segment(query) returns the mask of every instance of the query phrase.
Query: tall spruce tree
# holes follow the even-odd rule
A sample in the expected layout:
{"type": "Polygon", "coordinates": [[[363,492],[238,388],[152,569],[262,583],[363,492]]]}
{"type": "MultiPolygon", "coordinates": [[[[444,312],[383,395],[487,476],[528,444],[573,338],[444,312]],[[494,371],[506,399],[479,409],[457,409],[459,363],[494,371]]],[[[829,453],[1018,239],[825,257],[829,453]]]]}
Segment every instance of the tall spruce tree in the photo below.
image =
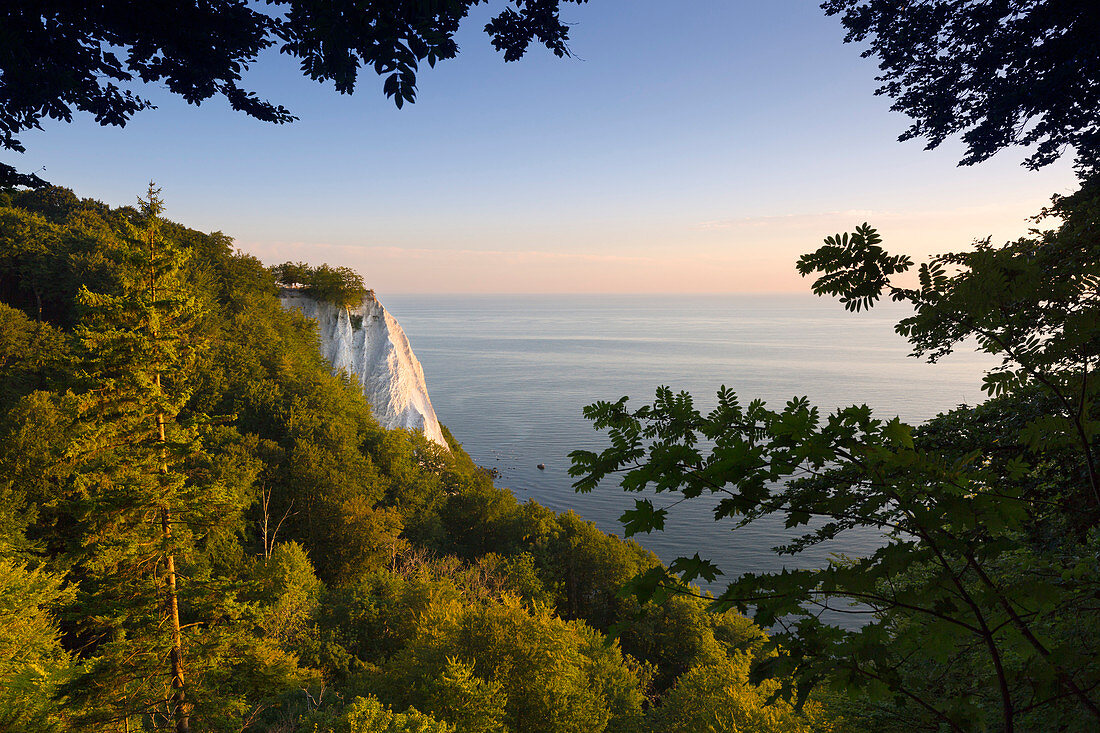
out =
{"type": "Polygon", "coordinates": [[[190,731],[184,656],[185,642],[180,617],[177,560],[192,549],[194,528],[208,524],[215,507],[188,478],[187,466],[202,455],[198,414],[181,421],[197,356],[208,339],[203,327],[206,308],[195,296],[183,275],[189,252],[161,235],[162,201],[151,183],[137,219],[114,243],[115,283],[109,291],[94,292],[82,286],[77,299],[84,312],[76,332],[83,353],[85,386],[78,409],[83,432],[76,445],[77,463],[74,515],[80,529],[78,574],[86,615],[82,629],[95,658],[73,689],[75,695],[86,700],[88,713],[93,720],[127,723],[134,715],[146,720],[169,720],[179,733],[190,731]]]}

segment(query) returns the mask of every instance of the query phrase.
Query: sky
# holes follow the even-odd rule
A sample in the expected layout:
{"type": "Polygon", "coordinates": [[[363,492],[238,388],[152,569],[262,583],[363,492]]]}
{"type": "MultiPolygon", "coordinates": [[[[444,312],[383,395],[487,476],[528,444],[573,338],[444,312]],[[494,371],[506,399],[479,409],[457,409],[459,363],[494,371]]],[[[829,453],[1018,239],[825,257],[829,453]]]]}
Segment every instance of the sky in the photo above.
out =
{"type": "Polygon", "coordinates": [[[505,64],[481,29],[500,2],[495,0],[472,13],[459,34],[460,56],[419,73],[419,101],[398,111],[381,92],[381,80],[366,73],[351,97],[302,77],[293,60],[268,52],[244,78],[261,96],[291,109],[301,120],[277,127],[233,112],[218,98],[194,107],[154,86],[143,89],[159,109],[140,113],[123,129],[98,126],[88,115],[23,135],[28,153],[3,159],[89,197],[115,205],[132,204],[151,179],[161,187],[169,218],[199,230],[225,232],[243,250],[270,264],[291,260],[352,266],[380,293],[806,292],[809,286],[793,269],[799,254],[816,249],[824,236],[869,222],[882,232],[886,249],[919,257],[966,248],[975,238],[1012,239],[1025,234],[1052,194],[1072,192],[1075,181],[1068,160],[1035,172],[1019,166],[1025,151],[1005,151],[979,166],[957,167],[963,149],[955,140],[928,152],[921,141],[897,142],[909,121],[874,93],[876,66],[813,1],[601,0],[563,7],[563,18],[571,23],[572,58],[560,59],[538,46],[519,62],[505,64]]]}

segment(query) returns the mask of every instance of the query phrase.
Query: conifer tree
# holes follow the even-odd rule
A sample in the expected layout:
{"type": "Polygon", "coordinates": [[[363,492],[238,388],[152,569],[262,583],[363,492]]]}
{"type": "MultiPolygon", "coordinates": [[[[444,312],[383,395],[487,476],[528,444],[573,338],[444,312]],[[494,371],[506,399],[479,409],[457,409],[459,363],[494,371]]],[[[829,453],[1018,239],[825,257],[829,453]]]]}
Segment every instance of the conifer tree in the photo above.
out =
{"type": "Polygon", "coordinates": [[[80,528],[79,576],[87,614],[83,630],[96,658],[73,692],[87,701],[93,719],[124,721],[137,714],[147,720],[168,719],[179,733],[190,731],[183,634],[180,618],[177,559],[190,551],[193,527],[205,525],[214,507],[188,479],[186,467],[203,453],[197,428],[203,416],[180,417],[189,395],[187,382],[206,339],[203,333],[205,307],[188,288],[183,271],[189,252],[160,235],[160,192],[151,183],[145,200],[140,201],[140,219],[115,241],[116,282],[107,292],[93,292],[82,286],[77,300],[84,311],[76,332],[83,354],[85,387],[78,412],[84,431],[78,442],[74,516],[80,528]]]}

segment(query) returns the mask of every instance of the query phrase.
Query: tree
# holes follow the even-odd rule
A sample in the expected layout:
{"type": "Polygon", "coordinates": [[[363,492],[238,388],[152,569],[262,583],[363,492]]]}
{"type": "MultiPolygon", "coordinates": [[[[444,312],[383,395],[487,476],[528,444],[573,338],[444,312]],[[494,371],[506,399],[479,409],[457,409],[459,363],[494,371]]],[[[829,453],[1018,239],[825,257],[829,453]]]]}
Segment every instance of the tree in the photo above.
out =
{"type": "Polygon", "coordinates": [[[606,645],[604,637],[581,621],[563,621],[544,608],[524,608],[516,598],[505,596],[498,602],[464,606],[452,601],[432,602],[420,616],[413,639],[383,670],[380,681],[390,688],[394,699],[404,704],[432,701],[443,706],[428,712],[459,723],[468,716],[493,729],[546,733],[637,729],[642,701],[635,675],[626,665],[617,644],[606,645]],[[476,707],[469,698],[477,691],[486,696],[476,707]],[[503,727],[490,720],[503,712],[503,727]]]}
{"type": "Polygon", "coordinates": [[[653,733],[722,733],[729,730],[744,733],[822,733],[833,729],[822,718],[819,704],[810,703],[807,716],[800,716],[789,704],[769,700],[769,694],[778,685],[772,680],[757,686],[749,682],[749,660],[742,654],[719,662],[695,667],[681,676],[674,687],[653,712],[653,733]]]}
{"type": "Polygon", "coordinates": [[[56,686],[68,672],[69,656],[61,646],[56,621],[49,610],[61,603],[69,593],[61,587],[60,577],[39,570],[31,570],[7,559],[7,548],[0,542],[0,679],[5,681],[0,687],[0,727],[9,731],[58,730],[60,707],[54,697],[56,686]]]}
{"type": "Polygon", "coordinates": [[[71,364],[66,364],[68,345],[60,332],[46,323],[32,321],[22,312],[0,303],[0,412],[5,412],[17,403],[20,398],[37,389],[63,379],[62,375],[71,364]]]}
{"type": "Polygon", "coordinates": [[[76,412],[78,438],[71,450],[76,466],[70,505],[78,548],[73,553],[83,631],[95,656],[69,690],[76,698],[86,700],[89,718],[100,722],[163,715],[179,733],[189,732],[190,701],[184,667],[184,637],[180,611],[177,561],[191,553],[196,536],[239,513],[214,486],[201,486],[190,475],[205,456],[201,439],[202,415],[180,416],[188,399],[196,360],[209,338],[204,332],[205,305],[189,290],[183,272],[188,254],[162,235],[160,193],[150,184],[147,200],[141,201],[140,227],[130,226],[110,254],[116,264],[114,288],[94,293],[83,285],[77,299],[84,312],[75,332],[83,357],[83,383],[76,412]]]}
{"type": "MultiPolygon", "coordinates": [[[[1096,369],[1100,354],[1100,245],[1094,224],[1100,194],[1092,187],[1052,208],[1063,226],[996,248],[985,241],[973,251],[939,256],[919,268],[919,288],[898,287],[893,278],[913,266],[909,258],[886,253],[875,230],[865,225],[852,234],[836,235],[798,263],[803,276],[818,272],[814,292],[837,296],[851,312],[870,307],[885,294],[915,309],[896,329],[933,361],[969,339],[1003,360],[985,378],[986,391],[1000,398],[979,413],[966,409],[916,430],[898,420],[876,419],[867,406],[852,406],[824,416],[802,396],[773,411],[758,399],[745,405],[723,387],[714,411],[703,416],[688,395],[661,388],[653,405],[630,410],[625,399],[586,407],[586,416],[610,433],[610,447],[600,453],[577,451],[572,454],[577,489],[585,492],[616,473],[624,490],[717,497],[715,517],[742,526],[774,513],[804,533],[775,550],[790,555],[856,528],[875,528],[883,534],[883,545],[868,557],[837,560],[825,568],[742,575],[712,602],[715,609],[754,607],[758,624],[783,628],[774,641],[779,655],[764,661],[760,671],[792,676],[783,693],[804,695],[820,681],[905,700],[932,724],[967,731],[996,715],[1004,732],[1044,725],[1086,729],[1100,721],[1100,671],[1088,651],[1100,643],[1100,618],[1093,602],[1100,583],[1094,560],[1100,522],[1095,459],[1100,428],[1096,369]],[[859,631],[847,631],[820,619],[821,608],[875,615],[859,631]]],[[[644,599],[691,591],[685,584],[699,577],[714,581],[720,570],[697,555],[640,575],[633,587],[644,599]]],[[[646,498],[623,516],[627,535],[661,529],[668,511],[646,498]]]]}
{"type": "Polygon", "coordinates": [[[59,278],[51,266],[56,260],[63,229],[40,215],[4,206],[0,211],[0,272],[9,277],[33,297],[36,320],[43,321],[43,299],[49,297],[51,288],[59,278]]]}
{"type": "Polygon", "coordinates": [[[321,714],[310,717],[305,724],[312,724],[311,730],[317,733],[455,733],[452,727],[412,708],[407,709],[404,713],[395,713],[373,696],[358,697],[335,715],[321,714]]]}
{"type": "MultiPolygon", "coordinates": [[[[265,5],[236,0],[172,3],[138,3],[115,0],[90,5],[52,0],[12,0],[0,6],[0,148],[23,152],[18,136],[26,130],[39,128],[43,118],[71,121],[74,112],[91,113],[100,124],[122,126],[138,111],[154,107],[131,86],[135,83],[159,83],[194,105],[220,95],[236,110],[266,122],[285,123],[295,119],[290,110],[260,98],[242,85],[242,75],[264,50],[274,47],[300,61],[303,74],[318,82],[332,82],[339,93],[352,94],[362,67],[385,77],[384,92],[399,106],[415,100],[418,64],[450,59],[459,52],[453,36],[477,0],[389,0],[318,2],[314,0],[272,0],[265,5]]],[[[532,41],[539,41],[558,56],[568,55],[568,26],[559,18],[559,0],[512,0],[484,29],[507,62],[521,58],[532,41]]],[[[11,166],[0,164],[0,185],[42,185],[37,176],[16,173],[11,166]]]]}
{"type": "Polygon", "coordinates": [[[890,0],[826,0],[822,6],[828,15],[839,15],[847,31],[846,42],[870,42],[863,55],[879,58],[882,86],[875,92],[893,98],[893,108],[915,120],[900,139],[925,138],[932,149],[959,132],[968,149],[961,163],[967,165],[986,160],[998,151],[1011,146],[1035,146],[1025,165],[1035,169],[1054,162],[1070,147],[1075,147],[1078,165],[1086,171],[1100,169],[1100,10],[1091,0],[1004,0],[1000,2],[921,0],[901,3],[890,0]]]}
{"type": "Polygon", "coordinates": [[[441,718],[454,723],[456,729],[468,733],[489,733],[502,729],[507,699],[501,681],[480,678],[475,674],[473,665],[464,663],[454,658],[449,658],[439,675],[427,683],[428,708],[441,718]]]}
{"type": "Polygon", "coordinates": [[[306,552],[298,543],[279,543],[256,571],[256,575],[260,588],[259,593],[262,597],[264,610],[261,624],[266,634],[284,647],[295,649],[310,632],[309,626],[316,615],[319,602],[324,586],[315,574],[306,552]]]}
{"type": "Polygon", "coordinates": [[[344,266],[335,267],[325,264],[314,267],[303,263],[287,262],[270,268],[278,284],[288,287],[298,288],[315,299],[329,302],[344,308],[358,307],[365,297],[374,297],[373,291],[367,289],[361,276],[352,269],[344,266]]]}
{"type": "Polygon", "coordinates": [[[310,266],[302,262],[297,263],[289,261],[280,265],[271,266],[271,271],[274,276],[277,283],[287,287],[303,287],[307,285],[309,276],[311,270],[310,266]]]}

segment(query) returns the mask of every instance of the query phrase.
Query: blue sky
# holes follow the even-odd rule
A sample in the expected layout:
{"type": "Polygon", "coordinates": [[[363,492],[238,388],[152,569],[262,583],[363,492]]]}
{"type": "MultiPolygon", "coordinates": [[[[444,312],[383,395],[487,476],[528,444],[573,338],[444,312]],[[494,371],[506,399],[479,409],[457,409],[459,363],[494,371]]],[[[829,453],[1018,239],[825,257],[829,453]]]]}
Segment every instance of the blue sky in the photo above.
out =
{"type": "Polygon", "coordinates": [[[1030,217],[1055,194],[1075,188],[1068,162],[1033,173],[1018,166],[1025,153],[1008,151],[977,167],[957,168],[960,146],[951,143],[929,153],[920,141],[897,143],[908,121],[873,94],[875,65],[842,41],[844,31],[812,2],[594,0],[585,6],[565,5],[575,58],[561,60],[537,47],[518,63],[505,64],[480,29],[499,2],[476,10],[460,33],[460,57],[421,72],[418,103],[398,111],[382,96],[380,80],[364,75],[355,96],[342,96],[301,76],[292,60],[269,53],[246,77],[260,95],[287,106],[302,119],[293,125],[271,126],[232,112],[218,99],[194,108],[156,88],[146,90],[161,108],[140,114],[124,129],[102,128],[86,117],[23,136],[29,151],[13,162],[23,171],[45,166],[47,179],[115,205],[132,202],[152,178],[162,187],[170,218],[203,230],[222,230],[264,261],[302,260],[355,266],[378,292],[724,292],[804,290],[792,262],[828,234],[869,220],[883,231],[888,247],[920,256],[963,247],[977,237],[1011,238],[1026,233],[1030,217]]]}

